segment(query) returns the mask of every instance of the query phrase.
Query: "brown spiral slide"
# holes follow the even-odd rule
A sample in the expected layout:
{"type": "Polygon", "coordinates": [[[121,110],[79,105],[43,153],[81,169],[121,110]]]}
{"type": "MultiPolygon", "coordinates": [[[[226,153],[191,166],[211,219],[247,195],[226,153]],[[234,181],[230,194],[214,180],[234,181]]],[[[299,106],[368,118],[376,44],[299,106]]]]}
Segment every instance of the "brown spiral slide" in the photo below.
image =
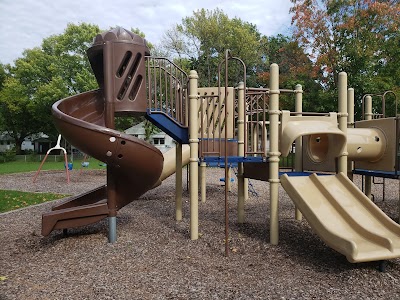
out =
{"type": "Polygon", "coordinates": [[[84,194],[71,198],[56,206],[42,216],[42,235],[46,236],[56,229],[63,229],[91,224],[107,217],[114,221],[119,209],[136,199],[153,187],[158,181],[162,172],[164,159],[162,153],[152,145],[138,138],[114,130],[114,117],[119,116],[136,116],[145,114],[147,107],[145,71],[145,55],[149,55],[149,50],[144,39],[120,27],[107,32],[103,32],[95,37],[93,45],[87,51],[89,60],[99,85],[100,89],[76,95],[56,102],[52,107],[52,112],[56,128],[63,137],[83,152],[107,164],[107,184],[84,194]]]}
{"type": "Polygon", "coordinates": [[[47,235],[53,230],[80,226],[96,222],[107,217],[113,209],[118,210],[143,194],[154,186],[161,174],[163,166],[163,155],[157,148],[142,140],[108,128],[104,127],[104,103],[101,91],[92,91],[61,100],[55,103],[52,111],[57,129],[73,145],[87,154],[107,164],[108,172],[113,175],[112,192],[116,200],[116,207],[110,207],[107,201],[107,195],[110,191],[110,182],[105,186],[93,190],[85,194],[71,198],[59,205],[53,207],[53,211],[44,214],[42,218],[43,223],[42,234],[47,235]]]}

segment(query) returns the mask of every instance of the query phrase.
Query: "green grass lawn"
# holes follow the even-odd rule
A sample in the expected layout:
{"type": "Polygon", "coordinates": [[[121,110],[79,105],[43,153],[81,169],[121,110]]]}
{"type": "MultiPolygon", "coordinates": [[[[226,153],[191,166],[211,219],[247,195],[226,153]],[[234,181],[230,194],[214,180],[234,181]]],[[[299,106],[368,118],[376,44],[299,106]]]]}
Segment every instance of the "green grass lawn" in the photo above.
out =
{"type": "Polygon", "coordinates": [[[50,193],[32,193],[16,191],[6,190],[0,190],[0,213],[1,213],[21,208],[36,204],[43,203],[49,201],[66,197],[67,195],[54,194],[50,193]]]}
{"type": "MultiPolygon", "coordinates": [[[[24,207],[49,201],[66,197],[67,195],[54,194],[50,193],[34,193],[6,190],[0,190],[0,213],[13,210],[24,207]]],[[[19,173],[24,172],[37,171],[40,165],[40,162],[34,162],[14,161],[12,162],[0,163],[0,175],[2,174],[19,173]]],[[[57,162],[48,159],[43,165],[42,170],[64,170],[64,162],[57,162]]],[[[90,159],[89,166],[84,169],[104,169],[103,163],[94,159],[90,159]]],[[[73,165],[73,169],[80,170],[82,160],[74,160],[73,165]]]]}
{"type": "MultiPolygon", "coordinates": [[[[15,161],[10,162],[0,163],[0,174],[19,173],[24,172],[37,171],[40,165],[40,162],[33,162],[15,161]]],[[[47,160],[43,165],[42,170],[64,170],[64,162],[56,162],[51,160],[47,160]]],[[[103,163],[99,161],[94,159],[89,159],[89,165],[86,169],[104,169],[103,163]]],[[[82,160],[74,160],[73,165],[73,169],[80,169],[81,167],[82,160]]]]}

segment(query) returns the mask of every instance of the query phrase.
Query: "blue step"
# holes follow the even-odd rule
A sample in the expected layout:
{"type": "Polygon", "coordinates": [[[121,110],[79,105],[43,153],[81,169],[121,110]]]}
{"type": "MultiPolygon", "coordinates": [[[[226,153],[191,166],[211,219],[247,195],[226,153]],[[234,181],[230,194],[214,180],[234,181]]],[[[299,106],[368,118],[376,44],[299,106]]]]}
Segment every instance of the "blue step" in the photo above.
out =
{"type": "Polygon", "coordinates": [[[173,118],[164,112],[160,111],[154,111],[148,110],[146,117],[149,121],[171,137],[176,141],[181,144],[189,144],[188,127],[185,127],[176,122],[173,118]]]}

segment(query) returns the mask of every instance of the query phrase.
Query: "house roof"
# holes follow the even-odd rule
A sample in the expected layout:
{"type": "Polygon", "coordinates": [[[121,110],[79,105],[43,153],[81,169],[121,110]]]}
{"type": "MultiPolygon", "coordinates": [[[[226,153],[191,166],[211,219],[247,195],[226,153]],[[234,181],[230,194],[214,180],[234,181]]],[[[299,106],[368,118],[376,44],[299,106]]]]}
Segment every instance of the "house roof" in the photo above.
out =
{"type": "Polygon", "coordinates": [[[141,122],[141,123],[135,125],[129,128],[124,131],[127,134],[131,134],[129,135],[138,134],[143,135],[145,134],[144,123],[145,122],[141,122]]]}
{"type": "MultiPolygon", "coordinates": [[[[40,134],[33,134],[29,136],[25,137],[24,141],[35,141],[39,139],[48,139],[49,137],[49,136],[43,133],[38,133],[40,134]]],[[[0,132],[0,140],[6,141],[10,140],[13,141],[14,139],[10,135],[8,132],[0,132]]]]}

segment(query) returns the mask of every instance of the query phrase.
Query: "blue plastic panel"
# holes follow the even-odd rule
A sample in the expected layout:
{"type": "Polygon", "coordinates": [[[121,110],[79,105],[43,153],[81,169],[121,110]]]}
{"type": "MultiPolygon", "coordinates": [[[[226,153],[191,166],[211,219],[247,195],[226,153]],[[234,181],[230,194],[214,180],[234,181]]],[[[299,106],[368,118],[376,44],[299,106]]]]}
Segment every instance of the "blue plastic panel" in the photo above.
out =
{"type": "Polygon", "coordinates": [[[396,172],[380,171],[376,171],[360,169],[354,169],[353,172],[353,174],[375,177],[387,178],[398,179],[400,178],[400,172],[396,172]]]}
{"type": "Polygon", "coordinates": [[[175,120],[165,113],[160,111],[152,111],[148,110],[146,117],[149,121],[170,136],[176,141],[181,144],[188,144],[189,142],[188,132],[188,128],[182,126],[178,123],[175,120]]]}

